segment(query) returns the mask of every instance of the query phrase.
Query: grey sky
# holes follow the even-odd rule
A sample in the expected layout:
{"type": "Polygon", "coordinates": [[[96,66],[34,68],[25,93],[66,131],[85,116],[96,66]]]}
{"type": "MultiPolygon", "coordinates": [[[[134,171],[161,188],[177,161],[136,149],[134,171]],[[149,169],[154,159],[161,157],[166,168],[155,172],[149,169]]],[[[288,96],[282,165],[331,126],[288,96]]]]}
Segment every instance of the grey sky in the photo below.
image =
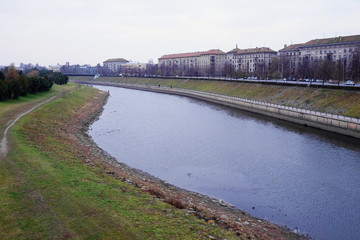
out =
{"type": "Polygon", "coordinates": [[[240,48],[245,48],[267,46],[276,51],[283,48],[284,44],[299,43],[318,38],[360,34],[360,0],[304,0],[300,1],[278,0],[175,0],[60,0],[0,0],[0,65],[19,64],[20,62],[46,65],[63,64],[68,61],[72,64],[98,64],[109,58],[121,57],[135,61],[146,62],[150,59],[155,61],[164,54],[220,49],[226,52],[234,48],[237,43],[240,48]]]}

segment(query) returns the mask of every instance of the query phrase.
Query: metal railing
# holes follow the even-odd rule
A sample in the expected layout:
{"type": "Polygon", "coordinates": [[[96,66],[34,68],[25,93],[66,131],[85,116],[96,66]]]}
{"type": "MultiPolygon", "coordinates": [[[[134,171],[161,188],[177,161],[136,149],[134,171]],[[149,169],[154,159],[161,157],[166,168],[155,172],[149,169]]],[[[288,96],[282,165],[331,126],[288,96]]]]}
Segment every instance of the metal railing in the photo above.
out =
{"type": "Polygon", "coordinates": [[[336,114],[320,112],[316,111],[299,108],[281,105],[265,102],[236,97],[218,94],[187,89],[160,86],[139,84],[127,83],[111,82],[117,85],[122,85],[132,87],[154,89],[163,89],[167,91],[183,93],[190,94],[223,101],[228,102],[234,101],[241,103],[250,103],[255,104],[261,106],[270,107],[292,111],[298,113],[302,113],[311,115],[319,117],[324,117],[330,119],[349,122],[350,123],[360,124],[360,119],[336,114]]]}

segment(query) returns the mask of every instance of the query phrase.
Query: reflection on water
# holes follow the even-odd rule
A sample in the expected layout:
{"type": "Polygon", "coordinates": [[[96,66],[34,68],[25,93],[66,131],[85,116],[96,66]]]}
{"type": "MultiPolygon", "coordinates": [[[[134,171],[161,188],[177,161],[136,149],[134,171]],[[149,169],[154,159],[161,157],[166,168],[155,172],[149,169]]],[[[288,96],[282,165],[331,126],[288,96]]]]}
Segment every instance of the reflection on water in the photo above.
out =
{"type": "Polygon", "coordinates": [[[282,225],[286,225],[293,229],[298,228],[301,233],[307,233],[317,239],[360,239],[360,218],[357,213],[360,212],[360,152],[358,140],[257,115],[217,105],[182,97],[117,88],[98,86],[104,90],[110,90],[111,95],[103,113],[99,120],[93,124],[90,134],[98,145],[122,162],[147,172],[180,187],[222,199],[254,215],[282,225]]]}

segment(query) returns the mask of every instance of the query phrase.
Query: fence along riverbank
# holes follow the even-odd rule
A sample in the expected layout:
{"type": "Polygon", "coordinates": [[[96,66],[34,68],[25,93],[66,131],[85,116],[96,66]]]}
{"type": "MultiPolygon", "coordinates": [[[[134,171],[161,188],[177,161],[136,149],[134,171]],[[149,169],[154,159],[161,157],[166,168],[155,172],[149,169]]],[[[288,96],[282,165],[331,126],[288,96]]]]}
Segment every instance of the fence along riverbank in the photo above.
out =
{"type": "Polygon", "coordinates": [[[147,85],[112,82],[82,81],[74,81],[83,84],[89,84],[111,86],[156,92],[180,95],[195,98],[220,104],[268,116],[303,125],[321,129],[332,132],[357,138],[360,138],[360,119],[348,117],[340,115],[326,113],[291,107],[263,102],[217,94],[192,90],[168,87],[147,85]]]}

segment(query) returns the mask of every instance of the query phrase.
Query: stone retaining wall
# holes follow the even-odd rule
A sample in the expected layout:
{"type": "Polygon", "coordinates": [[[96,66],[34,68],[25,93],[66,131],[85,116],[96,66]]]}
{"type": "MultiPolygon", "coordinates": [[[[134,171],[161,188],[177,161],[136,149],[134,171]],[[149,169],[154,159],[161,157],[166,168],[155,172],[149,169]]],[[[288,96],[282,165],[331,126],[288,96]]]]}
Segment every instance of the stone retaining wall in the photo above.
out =
{"type": "Polygon", "coordinates": [[[262,102],[239,98],[191,90],[156,86],[132,84],[95,82],[76,81],[79,83],[92,84],[107,85],[141,90],[157,92],[173,94],[201,99],[207,101],[213,102],[240,109],[280,119],[303,125],[317,128],[357,138],[360,138],[360,119],[325,113],[290,107],[274,104],[262,102]]]}

